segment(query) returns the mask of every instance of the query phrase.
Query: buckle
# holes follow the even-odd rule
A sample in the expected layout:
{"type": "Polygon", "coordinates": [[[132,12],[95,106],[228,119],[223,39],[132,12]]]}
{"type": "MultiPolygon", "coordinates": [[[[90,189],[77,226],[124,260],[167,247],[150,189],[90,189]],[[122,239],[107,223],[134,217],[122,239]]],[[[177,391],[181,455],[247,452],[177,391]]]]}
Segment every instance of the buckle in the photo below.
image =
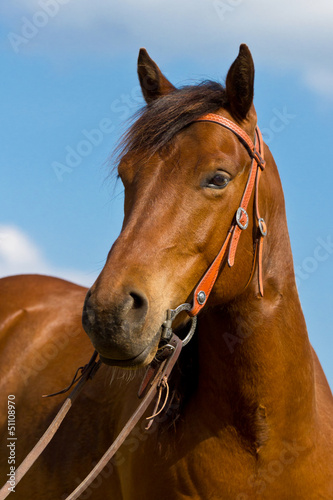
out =
{"type": "Polygon", "coordinates": [[[266,236],[267,234],[267,226],[264,219],[263,218],[259,218],[258,220],[258,224],[260,232],[262,236],[266,236]]]}
{"type": "Polygon", "coordinates": [[[241,207],[240,206],[237,210],[236,215],[236,219],[237,225],[241,228],[239,229],[245,230],[248,226],[249,221],[249,217],[245,209],[241,207]],[[246,220],[243,224],[241,221],[242,216],[243,218],[243,214],[246,218],[246,220]]]}

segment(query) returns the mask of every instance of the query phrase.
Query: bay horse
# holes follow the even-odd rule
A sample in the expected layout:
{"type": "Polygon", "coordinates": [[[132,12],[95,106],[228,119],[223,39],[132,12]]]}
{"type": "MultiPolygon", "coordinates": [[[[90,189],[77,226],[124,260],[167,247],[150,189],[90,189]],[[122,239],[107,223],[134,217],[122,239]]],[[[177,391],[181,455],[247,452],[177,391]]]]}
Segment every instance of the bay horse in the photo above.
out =
{"type": "MultiPolygon", "coordinates": [[[[266,165],[248,200],[248,213],[238,210],[253,161],[243,139],[231,131],[235,129],[255,141],[257,120],[253,102],[254,64],[248,47],[242,44],[238,56],[228,71],[225,86],[210,81],[177,89],[169,82],[143,48],[139,53],[138,74],[146,105],[123,140],[118,172],[125,188],[124,220],[121,234],[112,247],[102,271],[90,290],[56,278],[41,276],[15,276],[2,279],[0,309],[1,343],[1,479],[7,481],[10,444],[15,448],[17,465],[40,437],[60,406],[61,396],[42,400],[41,395],[54,392],[67,385],[78,366],[86,364],[95,346],[103,363],[95,378],[88,383],[52,442],[14,492],[16,500],[64,499],[90,471],[138,405],[137,392],[146,366],[152,361],[157,351],[166,311],[191,300],[198,283],[215,258],[231,228],[240,227],[237,251],[231,261],[223,258],[209,295],[197,296],[203,304],[193,340],[183,349],[170,381],[170,395],[166,408],[148,432],[144,430],[145,422],[139,424],[110,463],[80,498],[123,500],[250,500],[333,499],[332,432],[333,397],[317,357],[310,344],[296,286],[282,189],[275,161],[266,144],[262,152],[266,165]],[[7,406],[15,398],[17,440],[13,446],[7,430],[7,406]],[[230,129],[220,125],[219,121],[233,124],[230,129]]],[[[188,327],[189,316],[183,312],[174,326],[181,337],[188,327]]]]}

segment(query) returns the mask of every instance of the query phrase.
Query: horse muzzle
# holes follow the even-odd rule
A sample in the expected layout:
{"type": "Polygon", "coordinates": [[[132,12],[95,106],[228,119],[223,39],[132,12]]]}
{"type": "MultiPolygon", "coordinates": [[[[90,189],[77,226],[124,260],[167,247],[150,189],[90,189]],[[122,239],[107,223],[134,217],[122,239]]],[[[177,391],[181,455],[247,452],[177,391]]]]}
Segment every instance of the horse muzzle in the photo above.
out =
{"type": "Polygon", "coordinates": [[[150,362],[157,348],[161,334],[158,327],[152,330],[146,326],[149,306],[147,297],[144,293],[132,290],[117,296],[117,300],[107,304],[102,301],[95,292],[89,290],[85,300],[82,316],[82,324],[93,345],[100,355],[101,359],[105,364],[121,366],[138,366],[150,362]]]}

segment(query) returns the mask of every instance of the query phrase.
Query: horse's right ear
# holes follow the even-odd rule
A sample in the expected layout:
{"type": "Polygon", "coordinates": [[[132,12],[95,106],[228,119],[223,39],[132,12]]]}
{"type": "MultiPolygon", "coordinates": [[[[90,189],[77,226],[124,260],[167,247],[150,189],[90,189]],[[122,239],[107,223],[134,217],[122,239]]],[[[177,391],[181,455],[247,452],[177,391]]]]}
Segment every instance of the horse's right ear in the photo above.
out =
{"type": "Polygon", "coordinates": [[[175,88],[162,73],[157,65],[150,57],[145,49],[141,48],[139,53],[138,62],[138,75],[143,95],[147,103],[148,103],[162,96],[173,92],[175,88]]]}

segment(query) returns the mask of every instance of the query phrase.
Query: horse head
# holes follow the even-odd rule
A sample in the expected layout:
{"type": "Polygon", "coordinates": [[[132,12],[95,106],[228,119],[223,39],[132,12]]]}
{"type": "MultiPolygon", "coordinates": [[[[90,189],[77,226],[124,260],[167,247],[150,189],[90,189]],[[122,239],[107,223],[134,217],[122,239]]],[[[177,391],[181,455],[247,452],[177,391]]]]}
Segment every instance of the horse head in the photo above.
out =
{"type": "MultiPolygon", "coordinates": [[[[87,295],[83,312],[83,326],[104,362],[124,366],[140,366],[148,363],[153,359],[160,341],[162,324],[166,318],[166,311],[190,300],[197,283],[218,252],[228,232],[246,185],[251,165],[251,157],[239,138],[227,129],[211,123],[196,121],[208,113],[215,113],[235,123],[254,141],[257,119],[253,101],[254,66],[250,51],[246,45],[241,45],[238,56],[228,71],[225,87],[213,81],[177,89],[170,83],[144,49],[139,52],[138,73],[143,94],[147,103],[140,116],[125,136],[118,172],[125,188],[124,220],[121,233],[109,253],[105,266],[87,295]]],[[[225,265],[216,282],[208,301],[210,306],[225,303],[242,293],[250,278],[253,265],[253,244],[255,231],[253,203],[249,203],[249,226],[240,239],[234,266],[225,265]]],[[[179,326],[187,322],[188,317],[184,315],[179,326]]],[[[265,200],[261,207],[265,211],[265,200]]]]}

